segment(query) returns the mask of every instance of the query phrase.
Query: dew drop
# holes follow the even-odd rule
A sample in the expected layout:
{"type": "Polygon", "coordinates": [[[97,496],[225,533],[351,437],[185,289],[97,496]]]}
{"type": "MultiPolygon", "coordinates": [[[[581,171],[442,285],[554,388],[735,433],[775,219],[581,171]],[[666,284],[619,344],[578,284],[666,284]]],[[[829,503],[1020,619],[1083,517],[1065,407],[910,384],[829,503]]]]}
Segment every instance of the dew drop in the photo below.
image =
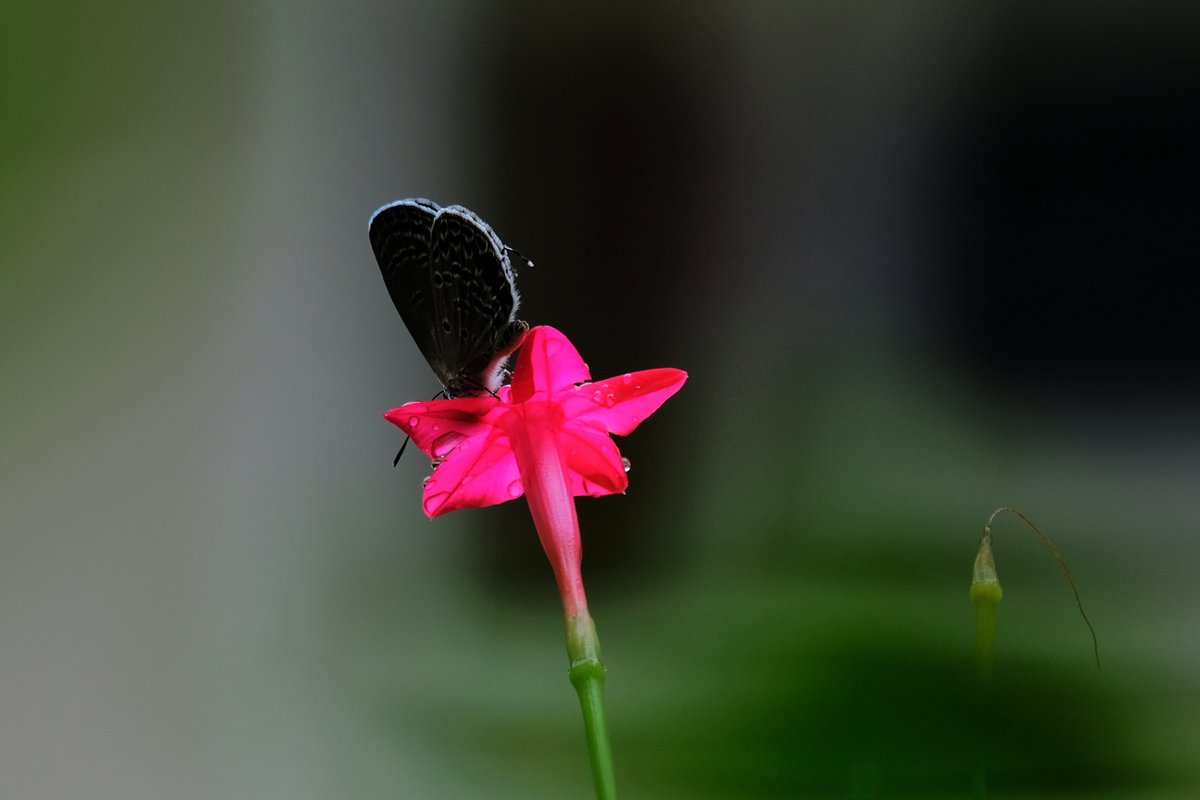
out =
{"type": "Polygon", "coordinates": [[[418,425],[420,421],[419,417],[413,416],[408,419],[408,423],[409,427],[415,429],[418,425]]]}
{"type": "Polygon", "coordinates": [[[623,468],[626,473],[630,472],[631,468],[631,463],[629,459],[625,457],[622,457],[621,460],[623,468]]]}
{"type": "Polygon", "coordinates": [[[631,373],[627,373],[622,376],[622,380],[625,385],[630,385],[633,381],[633,377],[631,373]]]}
{"type": "Polygon", "coordinates": [[[603,399],[602,393],[598,390],[593,393],[593,400],[597,403],[601,403],[603,399]]]}
{"type": "Polygon", "coordinates": [[[615,393],[609,392],[605,398],[605,405],[609,407],[613,406],[615,402],[615,393]]]}
{"type": "Polygon", "coordinates": [[[521,480],[514,480],[508,485],[507,490],[510,497],[515,498],[519,497],[524,491],[524,490],[521,480]]]}

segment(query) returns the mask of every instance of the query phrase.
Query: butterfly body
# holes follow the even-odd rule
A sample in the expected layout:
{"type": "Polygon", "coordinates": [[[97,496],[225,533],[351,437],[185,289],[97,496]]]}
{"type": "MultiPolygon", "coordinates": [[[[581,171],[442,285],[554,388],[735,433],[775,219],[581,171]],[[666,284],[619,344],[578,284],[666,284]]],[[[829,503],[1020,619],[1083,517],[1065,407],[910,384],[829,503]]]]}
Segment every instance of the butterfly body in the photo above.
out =
{"type": "Polygon", "coordinates": [[[504,362],[520,343],[529,326],[516,318],[520,302],[509,250],[487,223],[465,207],[454,205],[443,208],[428,200],[410,197],[378,208],[369,221],[369,238],[389,293],[408,330],[450,398],[494,392],[502,383],[504,362]]]}

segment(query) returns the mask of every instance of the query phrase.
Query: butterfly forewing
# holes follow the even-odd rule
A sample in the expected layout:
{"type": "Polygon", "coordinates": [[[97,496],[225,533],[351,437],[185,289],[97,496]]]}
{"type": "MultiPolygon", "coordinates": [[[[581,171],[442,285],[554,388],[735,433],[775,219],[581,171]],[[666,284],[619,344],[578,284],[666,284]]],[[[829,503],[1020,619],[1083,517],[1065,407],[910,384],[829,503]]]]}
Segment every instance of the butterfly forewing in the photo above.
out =
{"type": "Polygon", "coordinates": [[[369,237],[387,289],[396,308],[423,356],[432,364],[440,342],[433,325],[433,288],[430,267],[430,240],[432,224],[439,210],[436,204],[424,199],[406,199],[381,207],[372,217],[369,224],[369,237]]]}
{"type": "Polygon", "coordinates": [[[519,301],[507,249],[488,224],[461,205],[442,208],[424,199],[401,200],[377,211],[370,223],[370,240],[391,297],[417,345],[451,397],[495,389],[497,365],[514,348],[526,326],[514,319],[519,301]]]}

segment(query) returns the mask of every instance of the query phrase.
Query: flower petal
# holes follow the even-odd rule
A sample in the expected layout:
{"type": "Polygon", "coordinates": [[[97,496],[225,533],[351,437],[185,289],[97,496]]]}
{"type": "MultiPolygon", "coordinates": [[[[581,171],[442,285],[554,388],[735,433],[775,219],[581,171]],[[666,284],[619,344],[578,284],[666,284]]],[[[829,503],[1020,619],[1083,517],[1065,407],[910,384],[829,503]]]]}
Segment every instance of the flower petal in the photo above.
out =
{"type": "Polygon", "coordinates": [[[491,427],[485,435],[463,441],[436,467],[424,486],[422,503],[425,513],[431,518],[462,508],[483,507],[500,503],[520,497],[524,491],[515,459],[507,436],[500,428],[491,427]]]}
{"type": "Polygon", "coordinates": [[[593,426],[568,422],[558,432],[558,443],[565,462],[568,482],[573,496],[589,496],[596,497],[624,492],[628,486],[628,479],[619,450],[607,432],[593,426]]]}
{"type": "Polygon", "coordinates": [[[385,418],[402,429],[420,449],[433,459],[445,457],[460,442],[486,435],[494,424],[491,412],[500,411],[500,400],[496,397],[488,396],[472,397],[409,403],[385,413],[385,418]]]}
{"type": "Polygon", "coordinates": [[[523,403],[535,398],[548,399],[558,393],[569,390],[575,385],[588,380],[590,374],[587,366],[572,343],[558,330],[548,325],[531,328],[522,344],[511,382],[513,403],[523,403]]]}
{"type": "Polygon", "coordinates": [[[687,373],[674,368],[662,368],[629,373],[602,381],[584,384],[561,397],[560,405],[566,419],[602,425],[609,432],[620,435],[626,435],[633,431],[641,421],[653,413],[670,397],[680,389],[687,378],[687,373]]]}

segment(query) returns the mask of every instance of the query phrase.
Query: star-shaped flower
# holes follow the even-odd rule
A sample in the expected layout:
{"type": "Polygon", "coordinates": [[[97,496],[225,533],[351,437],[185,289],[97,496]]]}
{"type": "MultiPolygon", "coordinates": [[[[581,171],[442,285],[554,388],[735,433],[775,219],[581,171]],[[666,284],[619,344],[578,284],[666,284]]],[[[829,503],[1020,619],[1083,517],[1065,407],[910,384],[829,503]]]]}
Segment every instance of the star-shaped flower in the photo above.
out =
{"type": "MultiPolygon", "coordinates": [[[[532,463],[521,469],[521,439],[536,439],[543,448],[552,445],[561,459],[572,496],[598,496],[624,492],[629,482],[621,455],[609,434],[627,435],[682,386],[687,376],[682,370],[666,368],[641,371],[591,383],[588,368],[573,345],[561,332],[547,325],[530,329],[521,347],[511,384],[490,395],[409,403],[384,414],[438,464],[423,488],[423,509],[432,518],[460,508],[489,506],[523,496],[532,463]]],[[[531,453],[534,461],[546,454],[531,453]]]]}
{"type": "Polygon", "coordinates": [[[581,574],[581,544],[573,497],[584,495],[596,496],[624,492],[628,484],[625,465],[610,434],[627,435],[681,387],[688,376],[682,370],[668,368],[639,371],[597,382],[589,382],[589,369],[568,339],[555,328],[543,326],[530,329],[521,347],[511,384],[490,395],[408,403],[384,414],[434,460],[436,467],[424,485],[423,509],[430,518],[461,508],[482,507],[526,496],[539,537],[554,571],[568,620],[588,620],[581,574]]]}

